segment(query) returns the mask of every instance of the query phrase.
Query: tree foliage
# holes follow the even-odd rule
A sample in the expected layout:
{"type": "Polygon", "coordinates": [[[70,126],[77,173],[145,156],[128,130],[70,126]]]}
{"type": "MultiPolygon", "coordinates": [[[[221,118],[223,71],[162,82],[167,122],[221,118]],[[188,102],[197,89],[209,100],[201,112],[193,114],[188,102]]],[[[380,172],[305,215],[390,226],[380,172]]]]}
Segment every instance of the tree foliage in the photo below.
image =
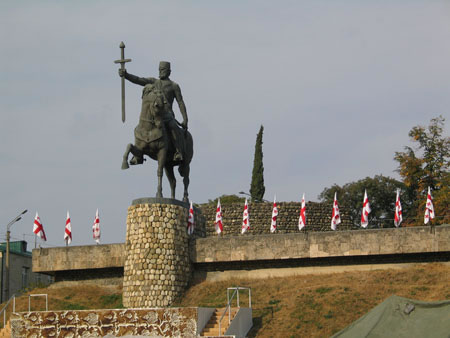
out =
{"type": "Polygon", "coordinates": [[[257,135],[255,147],[254,159],[253,166],[252,177],[250,189],[251,200],[254,202],[262,201],[264,196],[265,191],[264,180],[263,154],[262,147],[263,142],[262,140],[264,127],[261,125],[260,129],[257,135]]]}
{"type": "Polygon", "coordinates": [[[340,186],[336,184],[329,188],[325,188],[318,197],[320,201],[328,203],[332,205],[336,191],[339,205],[345,207],[350,213],[350,218],[355,226],[360,226],[361,215],[363,203],[364,190],[367,190],[368,197],[372,211],[369,215],[369,227],[392,227],[394,215],[396,192],[399,188],[402,195],[401,201],[404,213],[407,213],[411,206],[411,201],[408,196],[403,194],[406,190],[406,185],[395,179],[381,175],[377,175],[372,178],[368,177],[352,182],[340,186]]]}
{"type": "Polygon", "coordinates": [[[450,222],[450,216],[449,206],[450,202],[450,174],[449,169],[450,147],[450,138],[443,135],[445,119],[441,116],[431,119],[429,127],[417,126],[413,127],[409,133],[409,136],[416,146],[416,148],[406,146],[404,152],[396,152],[394,158],[399,164],[397,171],[398,171],[406,186],[409,194],[413,202],[411,214],[416,217],[416,224],[423,224],[423,216],[426,200],[426,194],[429,186],[431,188],[436,215],[440,217],[434,222],[439,223],[450,222]]]}
{"type": "Polygon", "coordinates": [[[228,195],[224,194],[219,197],[214,199],[215,200],[208,200],[208,204],[217,205],[218,199],[220,198],[221,205],[235,203],[242,203],[242,205],[245,201],[245,199],[244,197],[240,197],[236,195],[232,194],[233,195],[228,195]]]}

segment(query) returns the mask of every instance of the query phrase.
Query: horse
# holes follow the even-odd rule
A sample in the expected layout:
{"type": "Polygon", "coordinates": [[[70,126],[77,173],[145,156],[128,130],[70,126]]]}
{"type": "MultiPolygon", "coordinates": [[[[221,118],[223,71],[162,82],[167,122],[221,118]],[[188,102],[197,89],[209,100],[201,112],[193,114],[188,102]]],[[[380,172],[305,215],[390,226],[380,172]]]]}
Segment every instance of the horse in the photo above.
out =
{"type": "Polygon", "coordinates": [[[179,173],[183,178],[184,188],[183,202],[189,202],[188,190],[189,182],[190,165],[193,155],[193,138],[189,131],[180,129],[178,133],[184,142],[183,157],[183,161],[173,161],[175,148],[171,140],[170,133],[165,126],[164,119],[171,114],[168,110],[166,101],[163,92],[151,85],[146,85],[143,90],[142,101],[142,107],[139,122],[134,132],[135,136],[135,143],[127,145],[126,150],[123,156],[122,169],[128,169],[130,165],[144,164],[144,154],[158,162],[157,174],[158,182],[156,197],[163,198],[162,187],[163,168],[169,181],[171,192],[171,198],[175,199],[176,180],[173,169],[177,164],[179,173]],[[128,162],[128,157],[131,151],[133,158],[128,162]]]}

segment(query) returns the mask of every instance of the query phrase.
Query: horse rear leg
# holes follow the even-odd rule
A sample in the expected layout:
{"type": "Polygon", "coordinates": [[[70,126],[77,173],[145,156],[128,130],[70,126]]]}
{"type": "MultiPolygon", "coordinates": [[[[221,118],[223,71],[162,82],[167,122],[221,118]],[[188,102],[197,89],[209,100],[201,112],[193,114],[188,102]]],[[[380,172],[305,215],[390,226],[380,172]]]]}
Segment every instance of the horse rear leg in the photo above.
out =
{"type": "Polygon", "coordinates": [[[183,202],[189,202],[188,189],[190,181],[189,178],[190,171],[190,167],[189,164],[185,164],[187,165],[180,165],[179,170],[180,175],[183,177],[184,191],[183,202]]]}
{"type": "Polygon", "coordinates": [[[171,198],[174,199],[175,199],[176,181],[173,170],[173,166],[166,163],[165,168],[166,175],[169,181],[171,190],[171,198]]]}
{"type": "Polygon", "coordinates": [[[162,198],[163,197],[162,190],[162,179],[164,166],[166,162],[167,152],[168,151],[164,148],[159,151],[157,158],[158,162],[157,174],[158,178],[158,184],[156,197],[158,198],[162,198]]]}

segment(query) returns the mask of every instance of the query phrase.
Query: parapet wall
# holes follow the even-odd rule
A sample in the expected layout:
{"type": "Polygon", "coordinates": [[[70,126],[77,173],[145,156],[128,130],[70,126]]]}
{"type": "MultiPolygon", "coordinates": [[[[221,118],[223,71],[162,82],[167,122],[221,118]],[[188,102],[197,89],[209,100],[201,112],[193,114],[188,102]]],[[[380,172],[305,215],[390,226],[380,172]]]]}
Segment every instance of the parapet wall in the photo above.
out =
{"type": "Polygon", "coordinates": [[[121,243],[119,244],[98,245],[80,246],[71,246],[51,248],[41,248],[32,250],[32,262],[33,272],[52,273],[59,271],[94,269],[117,268],[123,268],[125,256],[124,255],[125,245],[121,243]]]}
{"type": "MultiPolygon", "coordinates": [[[[332,206],[324,203],[310,202],[306,202],[306,212],[307,224],[305,229],[309,231],[331,231],[330,226],[331,222],[332,206]]],[[[273,203],[249,203],[250,227],[252,228],[244,235],[250,235],[269,234],[272,216],[273,203]]],[[[298,223],[301,203],[297,202],[280,202],[276,204],[278,208],[277,229],[277,233],[298,233],[298,223]]],[[[225,236],[230,235],[239,235],[241,231],[244,203],[230,203],[222,206],[223,223],[224,229],[223,233],[225,236]]],[[[206,221],[206,236],[217,236],[214,225],[216,213],[216,205],[207,205],[201,207],[203,215],[206,221]]],[[[352,224],[348,213],[345,208],[340,207],[340,214],[342,222],[338,226],[338,230],[351,230],[352,224]]]]}
{"type": "Polygon", "coordinates": [[[432,227],[413,227],[351,231],[296,233],[247,236],[232,236],[199,238],[191,248],[190,256],[193,263],[211,263],[278,260],[352,256],[396,255],[418,253],[427,253],[450,252],[450,225],[432,227]]]}

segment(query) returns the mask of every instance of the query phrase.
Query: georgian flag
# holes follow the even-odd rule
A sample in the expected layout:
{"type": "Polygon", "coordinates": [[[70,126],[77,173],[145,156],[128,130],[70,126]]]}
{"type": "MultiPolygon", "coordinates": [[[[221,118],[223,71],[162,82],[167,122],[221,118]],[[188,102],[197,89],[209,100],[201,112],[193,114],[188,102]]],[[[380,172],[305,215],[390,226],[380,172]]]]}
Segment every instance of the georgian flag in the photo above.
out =
{"type": "Polygon", "coordinates": [[[96,211],[96,214],[93,226],[93,238],[96,242],[98,245],[100,242],[100,227],[99,222],[100,224],[99,217],[98,208],[96,211]]]}
{"type": "Polygon", "coordinates": [[[45,241],[46,241],[46,236],[44,231],[43,226],[37,212],[34,220],[33,231],[36,235],[45,241]]]}
{"type": "Polygon", "coordinates": [[[428,191],[426,205],[424,220],[424,224],[427,224],[430,220],[435,218],[434,206],[433,205],[430,187],[428,187],[428,191]]]}
{"type": "Polygon", "coordinates": [[[337,199],[337,194],[335,191],[333,206],[331,221],[331,228],[332,230],[336,230],[336,226],[341,223],[340,215],[339,210],[337,199]]]}
{"type": "Polygon", "coordinates": [[[192,200],[190,204],[188,219],[187,230],[188,235],[192,235],[194,231],[194,212],[192,200]]]}
{"type": "Polygon", "coordinates": [[[243,219],[241,233],[243,234],[248,230],[250,229],[249,217],[248,204],[247,198],[246,197],[245,202],[243,214],[243,219]]]}
{"type": "Polygon", "coordinates": [[[400,191],[401,190],[397,189],[397,193],[395,205],[395,210],[394,225],[397,227],[399,227],[402,221],[402,208],[400,200],[400,191]]]}
{"type": "Polygon", "coordinates": [[[275,195],[274,199],[272,215],[271,225],[270,229],[271,233],[275,232],[277,227],[277,221],[278,211],[276,201],[276,197],[275,195]]]}
{"type": "Polygon", "coordinates": [[[302,230],[306,225],[306,213],[305,198],[305,194],[303,193],[300,213],[298,226],[299,230],[302,230]]]}
{"type": "Polygon", "coordinates": [[[64,240],[65,240],[67,245],[71,243],[72,239],[71,224],[70,215],[69,217],[69,212],[67,211],[66,225],[65,227],[64,240]]]}
{"type": "Polygon", "coordinates": [[[216,232],[219,234],[223,231],[222,214],[221,206],[220,203],[220,199],[218,199],[218,202],[216,212],[215,227],[216,232]]]}
{"type": "Polygon", "coordinates": [[[361,225],[363,228],[367,228],[368,224],[368,216],[371,211],[370,205],[369,202],[367,195],[366,190],[365,190],[363,202],[363,207],[361,217],[361,225]]]}

